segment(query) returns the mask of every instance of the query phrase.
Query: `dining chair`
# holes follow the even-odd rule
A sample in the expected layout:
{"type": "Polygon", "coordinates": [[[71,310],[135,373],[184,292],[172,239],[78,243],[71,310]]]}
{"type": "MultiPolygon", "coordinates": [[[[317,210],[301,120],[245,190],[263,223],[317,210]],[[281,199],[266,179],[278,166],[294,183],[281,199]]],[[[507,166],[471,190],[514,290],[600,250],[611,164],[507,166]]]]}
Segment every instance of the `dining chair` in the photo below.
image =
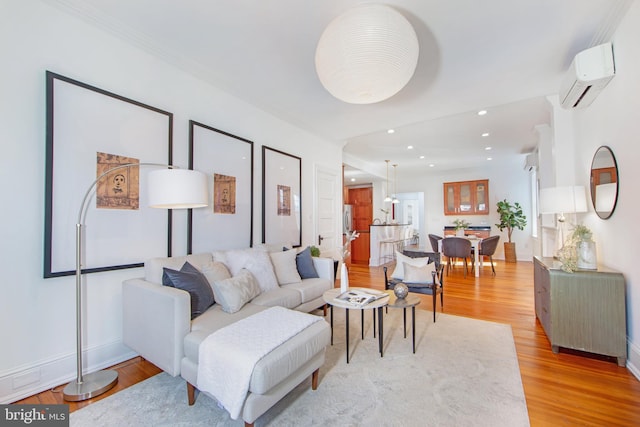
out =
{"type": "MultiPolygon", "coordinates": [[[[482,240],[480,245],[479,252],[480,261],[482,260],[484,256],[489,256],[491,264],[492,272],[493,276],[496,274],[492,257],[497,247],[500,238],[499,234],[494,236],[491,236],[482,240]]],[[[480,262],[481,266],[483,264],[480,262]]]]}
{"type": "Polygon", "coordinates": [[[428,235],[433,252],[440,252],[439,247],[439,241],[443,239],[443,237],[434,234],[430,234],[428,235]]]}
{"type": "Polygon", "coordinates": [[[462,258],[464,261],[464,277],[466,277],[468,269],[467,259],[472,257],[471,247],[471,243],[468,239],[459,237],[448,237],[443,239],[442,244],[442,252],[447,258],[447,274],[448,276],[451,264],[451,260],[455,260],[457,258],[462,258]]]}

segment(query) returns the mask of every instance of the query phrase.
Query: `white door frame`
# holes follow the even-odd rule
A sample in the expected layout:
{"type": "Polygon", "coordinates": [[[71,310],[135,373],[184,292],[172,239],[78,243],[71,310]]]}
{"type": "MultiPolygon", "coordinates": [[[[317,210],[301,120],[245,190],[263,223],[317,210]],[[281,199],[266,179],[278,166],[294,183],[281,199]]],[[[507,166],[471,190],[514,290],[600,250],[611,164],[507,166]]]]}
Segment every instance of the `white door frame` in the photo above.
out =
{"type": "Polygon", "coordinates": [[[320,233],[319,217],[318,212],[319,206],[318,199],[319,195],[318,180],[318,175],[321,173],[334,177],[334,201],[334,216],[333,231],[335,238],[335,244],[333,248],[322,247],[322,256],[331,257],[335,259],[341,259],[342,233],[342,225],[341,227],[343,199],[342,198],[342,184],[341,171],[324,166],[315,164],[314,173],[314,191],[313,208],[314,226],[313,245],[322,246],[318,244],[318,237],[320,233]]]}

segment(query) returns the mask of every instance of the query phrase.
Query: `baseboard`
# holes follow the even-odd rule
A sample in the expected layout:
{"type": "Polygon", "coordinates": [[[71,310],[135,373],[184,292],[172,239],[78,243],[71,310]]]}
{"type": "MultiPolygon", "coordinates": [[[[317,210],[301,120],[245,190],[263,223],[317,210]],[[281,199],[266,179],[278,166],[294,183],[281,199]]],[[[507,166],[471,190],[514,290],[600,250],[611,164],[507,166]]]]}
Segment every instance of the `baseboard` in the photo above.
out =
{"type": "MultiPolygon", "coordinates": [[[[69,382],[77,377],[76,353],[72,353],[42,361],[30,366],[24,366],[0,376],[0,404],[8,404],[69,382]]],[[[120,341],[84,350],[83,357],[85,367],[84,372],[93,372],[119,363],[137,356],[138,355],[120,341]]]]}
{"type": "Polygon", "coordinates": [[[628,342],[628,348],[627,369],[640,381],[640,347],[637,346],[630,342],[628,342]]]}

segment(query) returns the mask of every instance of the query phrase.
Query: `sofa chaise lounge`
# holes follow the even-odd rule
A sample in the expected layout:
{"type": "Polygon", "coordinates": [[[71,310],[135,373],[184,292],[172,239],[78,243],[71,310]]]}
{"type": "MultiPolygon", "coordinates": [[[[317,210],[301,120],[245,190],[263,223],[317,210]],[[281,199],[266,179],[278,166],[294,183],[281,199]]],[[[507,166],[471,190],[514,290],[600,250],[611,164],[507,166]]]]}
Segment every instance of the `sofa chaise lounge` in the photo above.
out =
{"type": "MultiPolygon", "coordinates": [[[[172,376],[180,375],[186,380],[189,405],[194,404],[196,398],[200,344],[215,331],[274,306],[279,306],[307,313],[324,305],[322,294],[334,286],[334,261],[328,258],[309,257],[318,276],[314,278],[297,278],[290,265],[294,250],[288,254],[269,252],[264,248],[250,249],[221,251],[177,257],[155,258],[145,262],[144,277],[123,281],[123,338],[125,344],[172,376]],[[221,288],[215,286],[242,274],[245,269],[252,272],[262,288],[259,294],[233,312],[220,303],[215,303],[193,319],[190,292],[170,286],[163,286],[163,271],[180,270],[187,262],[202,272],[211,284],[216,302],[224,299],[221,288]],[[227,267],[229,278],[220,281],[219,271],[220,263],[227,267]],[[272,282],[275,277],[278,282],[274,287],[272,282]]],[[[241,415],[246,425],[252,425],[255,420],[310,375],[313,389],[317,388],[319,367],[324,363],[325,349],[330,339],[330,328],[325,320],[315,322],[267,354],[255,365],[241,415]]]]}

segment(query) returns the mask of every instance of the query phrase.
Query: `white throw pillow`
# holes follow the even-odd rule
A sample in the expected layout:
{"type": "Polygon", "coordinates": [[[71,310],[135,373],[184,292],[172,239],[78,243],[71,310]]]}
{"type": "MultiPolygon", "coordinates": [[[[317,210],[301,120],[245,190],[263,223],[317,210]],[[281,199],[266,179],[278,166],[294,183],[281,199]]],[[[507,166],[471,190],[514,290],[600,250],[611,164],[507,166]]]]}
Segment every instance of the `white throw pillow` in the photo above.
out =
{"type": "Polygon", "coordinates": [[[431,263],[421,267],[415,266],[405,262],[403,268],[404,266],[404,277],[403,282],[409,284],[429,284],[433,282],[432,272],[435,271],[435,264],[431,263]]]}
{"type": "Polygon", "coordinates": [[[296,257],[297,253],[293,250],[286,250],[288,251],[273,252],[269,253],[275,272],[279,284],[282,285],[301,282],[301,277],[297,270],[296,257]]]}
{"type": "Polygon", "coordinates": [[[239,249],[213,252],[214,260],[222,262],[227,266],[232,276],[236,276],[244,267],[253,274],[263,292],[277,288],[279,285],[269,255],[265,249],[255,248],[249,248],[247,249],[239,249]]]}
{"type": "Polygon", "coordinates": [[[238,311],[248,302],[260,294],[260,289],[255,278],[249,270],[242,269],[236,276],[222,280],[213,282],[212,286],[216,302],[222,306],[223,311],[230,313],[234,313],[238,311]]]}
{"type": "Polygon", "coordinates": [[[203,265],[202,264],[201,270],[204,275],[209,283],[213,287],[213,282],[224,280],[232,277],[229,271],[225,265],[221,262],[214,261],[210,261],[203,265]]]}
{"type": "Polygon", "coordinates": [[[407,263],[413,266],[418,267],[423,267],[429,263],[429,257],[412,258],[404,255],[396,250],[396,266],[391,276],[392,278],[400,280],[404,280],[404,263],[407,263]]]}

